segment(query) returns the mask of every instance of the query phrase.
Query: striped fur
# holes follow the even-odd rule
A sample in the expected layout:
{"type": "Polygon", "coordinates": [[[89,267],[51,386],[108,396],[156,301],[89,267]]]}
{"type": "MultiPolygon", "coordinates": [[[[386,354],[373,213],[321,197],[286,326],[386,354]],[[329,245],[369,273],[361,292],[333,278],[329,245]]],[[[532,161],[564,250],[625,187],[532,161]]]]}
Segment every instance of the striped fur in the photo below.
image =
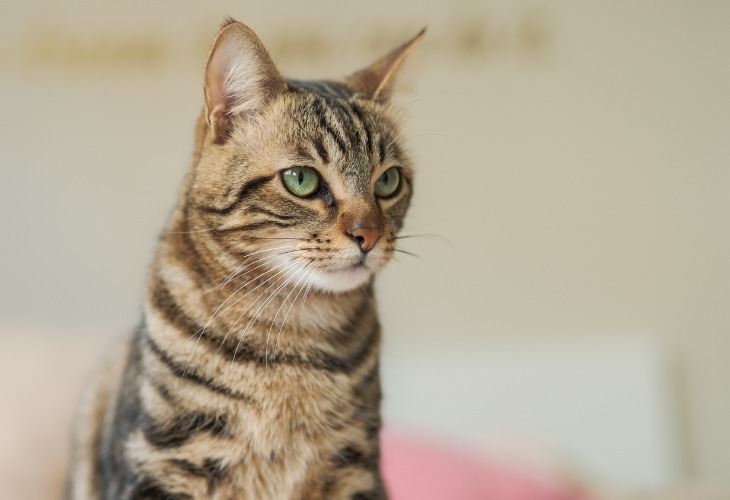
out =
{"type": "Polygon", "coordinates": [[[421,35],[371,66],[341,81],[294,81],[281,78],[257,37],[247,27],[232,21],[224,25],[214,45],[206,72],[206,110],[198,124],[194,160],[170,222],[161,239],[149,276],[143,319],[133,336],[103,365],[86,397],[78,423],[68,494],[69,499],[382,499],[387,497],[379,471],[380,388],[379,371],[380,328],[373,300],[373,275],[391,259],[412,192],[412,166],[399,140],[399,130],[387,102],[394,72],[421,35]],[[321,177],[321,188],[315,197],[298,198],[287,191],[279,172],[297,166],[314,167],[321,177]],[[393,197],[378,200],[373,194],[375,180],[388,168],[398,167],[403,183],[393,197]],[[360,227],[376,227],[383,232],[370,251],[361,250],[351,231],[360,227]]]}

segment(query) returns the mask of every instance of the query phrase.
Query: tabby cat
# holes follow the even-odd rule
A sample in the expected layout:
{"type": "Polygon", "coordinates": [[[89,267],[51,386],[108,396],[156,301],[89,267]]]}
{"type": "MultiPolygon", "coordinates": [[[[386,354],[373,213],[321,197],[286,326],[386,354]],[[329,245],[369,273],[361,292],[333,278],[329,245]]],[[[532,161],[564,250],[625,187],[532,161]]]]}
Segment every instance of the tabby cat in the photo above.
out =
{"type": "Polygon", "coordinates": [[[78,424],[67,496],[73,499],[383,499],[387,496],[379,470],[380,389],[379,372],[380,329],[372,297],[373,277],[392,257],[412,192],[412,165],[399,140],[398,122],[388,104],[396,72],[424,32],[368,67],[340,81],[301,81],[282,78],[260,40],[246,25],[228,19],[215,39],[205,70],[205,110],[198,123],[192,167],[151,266],[142,324],[103,366],[85,400],[78,424]]]}

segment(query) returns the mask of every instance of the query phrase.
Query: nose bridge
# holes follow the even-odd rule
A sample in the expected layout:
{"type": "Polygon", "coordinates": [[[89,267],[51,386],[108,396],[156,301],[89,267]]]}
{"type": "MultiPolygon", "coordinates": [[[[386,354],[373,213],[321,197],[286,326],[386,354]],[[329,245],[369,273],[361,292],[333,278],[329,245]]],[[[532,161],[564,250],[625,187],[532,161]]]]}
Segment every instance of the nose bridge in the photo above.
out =
{"type": "Polygon", "coordinates": [[[342,229],[346,232],[361,228],[382,228],[383,224],[382,215],[380,210],[374,200],[370,201],[365,199],[359,199],[351,202],[344,206],[341,214],[342,224],[342,229]]]}

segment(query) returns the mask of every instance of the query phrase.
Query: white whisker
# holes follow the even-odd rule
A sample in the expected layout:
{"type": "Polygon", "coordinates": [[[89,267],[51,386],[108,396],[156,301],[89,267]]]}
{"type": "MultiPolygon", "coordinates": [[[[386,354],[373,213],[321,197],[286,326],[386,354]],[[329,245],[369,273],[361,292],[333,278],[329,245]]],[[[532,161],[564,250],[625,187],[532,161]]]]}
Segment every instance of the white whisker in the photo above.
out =
{"type": "MultiPolygon", "coordinates": [[[[242,285],[233,292],[221,303],[213,314],[203,327],[188,338],[191,339],[199,333],[207,328],[213,320],[215,320],[219,315],[224,313],[248,295],[248,293],[239,298],[238,300],[219,313],[221,309],[233,296],[246,287],[246,286],[260,278],[266,274],[279,268],[295,260],[295,258],[266,270],[242,285]]],[[[246,274],[265,265],[263,264],[253,269],[249,270],[246,274]]],[[[268,281],[268,279],[259,285],[251,291],[253,291],[260,286],[268,281]]],[[[278,273],[273,276],[279,275],[278,273]]]]}
{"type": "MultiPolygon", "coordinates": [[[[288,249],[292,248],[291,244],[286,246],[282,246],[271,248],[267,248],[256,251],[243,256],[244,261],[233,271],[220,287],[221,289],[232,280],[236,274],[246,268],[245,259],[257,254],[265,252],[270,252],[276,250],[284,249],[288,249]]],[[[259,261],[262,259],[257,259],[252,262],[247,265],[250,265],[259,261]]]]}
{"type": "MultiPolygon", "coordinates": [[[[304,304],[316,278],[318,277],[320,273],[317,273],[317,276],[313,275],[311,279],[310,279],[305,292],[300,310],[300,317],[302,316],[303,312],[304,304]]],[[[316,267],[314,270],[316,271],[316,267]]]]}
{"type": "MultiPolygon", "coordinates": [[[[237,352],[251,325],[258,315],[263,309],[286,285],[289,282],[298,275],[298,271],[288,278],[259,306],[250,319],[243,331],[235,348],[231,361],[231,366],[234,363],[237,352]]],[[[244,311],[231,328],[232,329],[245,313],[244,311]]],[[[265,292],[262,293],[252,304],[256,302],[265,292]]]]}
{"type": "MultiPolygon", "coordinates": [[[[312,269],[304,273],[303,275],[286,296],[273,318],[270,325],[266,338],[265,357],[265,365],[268,370],[268,351],[269,341],[272,329],[277,317],[293,292],[298,288],[300,283],[306,278],[308,277],[308,272],[311,276],[312,269]]],[[[300,270],[296,273],[302,273],[311,263],[311,261],[300,270]]],[[[292,306],[301,292],[303,290],[299,289],[299,291],[292,302],[292,306]]],[[[282,329],[286,319],[286,315],[285,317],[282,323],[282,329]]],[[[291,309],[290,305],[289,312],[291,309]]],[[[288,317],[288,310],[287,312],[288,317]]]]}
{"type": "MultiPolygon", "coordinates": [[[[201,339],[209,325],[219,316],[224,313],[251,293],[274,277],[289,269],[291,266],[284,269],[275,274],[245,294],[219,313],[219,312],[225,303],[248,284],[263,276],[268,273],[288,263],[284,263],[260,274],[239,288],[231,294],[228,297],[216,310],[203,327],[197,332],[190,336],[189,340],[197,336],[198,337],[188,358],[178,384],[182,381],[186,373],[195,351],[201,339]]],[[[222,347],[231,331],[229,330],[220,346],[222,347]]],[[[290,262],[294,262],[296,258],[289,261],[290,262]]]]}
{"type": "MultiPolygon", "coordinates": [[[[238,322],[253,306],[264,294],[283,278],[282,276],[269,285],[264,291],[260,293],[258,297],[252,301],[249,305],[241,314],[229,329],[224,337],[218,350],[222,348],[230,334],[233,330],[238,322]]],[[[297,265],[296,259],[292,259],[285,268],[270,277],[245,294],[230,306],[234,305],[257,289],[276,277],[286,272],[293,267],[297,265]]]]}
{"type": "MultiPolygon", "coordinates": [[[[305,286],[301,287],[297,294],[290,305],[279,329],[276,340],[274,348],[274,358],[278,350],[279,342],[281,334],[285,325],[287,319],[298,298],[302,291],[306,288],[308,291],[315,277],[315,273],[317,272],[316,268],[312,268],[309,275],[305,286]]],[[[306,292],[303,298],[303,302],[306,300],[306,292]]],[[[267,339],[267,354],[268,352],[268,337],[267,339]]]]}

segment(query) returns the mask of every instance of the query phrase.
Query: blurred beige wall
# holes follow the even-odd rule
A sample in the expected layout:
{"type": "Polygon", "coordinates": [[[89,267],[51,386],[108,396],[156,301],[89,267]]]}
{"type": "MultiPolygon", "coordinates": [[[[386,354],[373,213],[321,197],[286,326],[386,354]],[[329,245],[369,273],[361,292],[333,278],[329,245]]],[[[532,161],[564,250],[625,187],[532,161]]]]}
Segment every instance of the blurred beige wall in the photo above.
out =
{"type": "Polygon", "coordinates": [[[119,332],[137,322],[145,268],[191,156],[193,123],[201,106],[201,70],[209,42],[223,16],[230,14],[254,27],[288,76],[338,76],[357,68],[426,25],[430,28],[405,80],[413,91],[400,98],[419,172],[408,232],[437,234],[449,241],[416,237],[404,246],[422,257],[393,263],[378,284],[387,336],[414,346],[459,343],[467,350],[473,340],[521,340],[646,338],[665,346],[675,362],[680,440],[684,448],[684,478],[721,483],[730,477],[730,151],[730,2],[672,2],[420,1],[396,3],[377,0],[356,6],[342,1],[276,3],[136,1],[103,5],[89,0],[66,2],[34,0],[0,5],[0,149],[3,155],[0,188],[0,324],[39,323],[119,332]]]}

